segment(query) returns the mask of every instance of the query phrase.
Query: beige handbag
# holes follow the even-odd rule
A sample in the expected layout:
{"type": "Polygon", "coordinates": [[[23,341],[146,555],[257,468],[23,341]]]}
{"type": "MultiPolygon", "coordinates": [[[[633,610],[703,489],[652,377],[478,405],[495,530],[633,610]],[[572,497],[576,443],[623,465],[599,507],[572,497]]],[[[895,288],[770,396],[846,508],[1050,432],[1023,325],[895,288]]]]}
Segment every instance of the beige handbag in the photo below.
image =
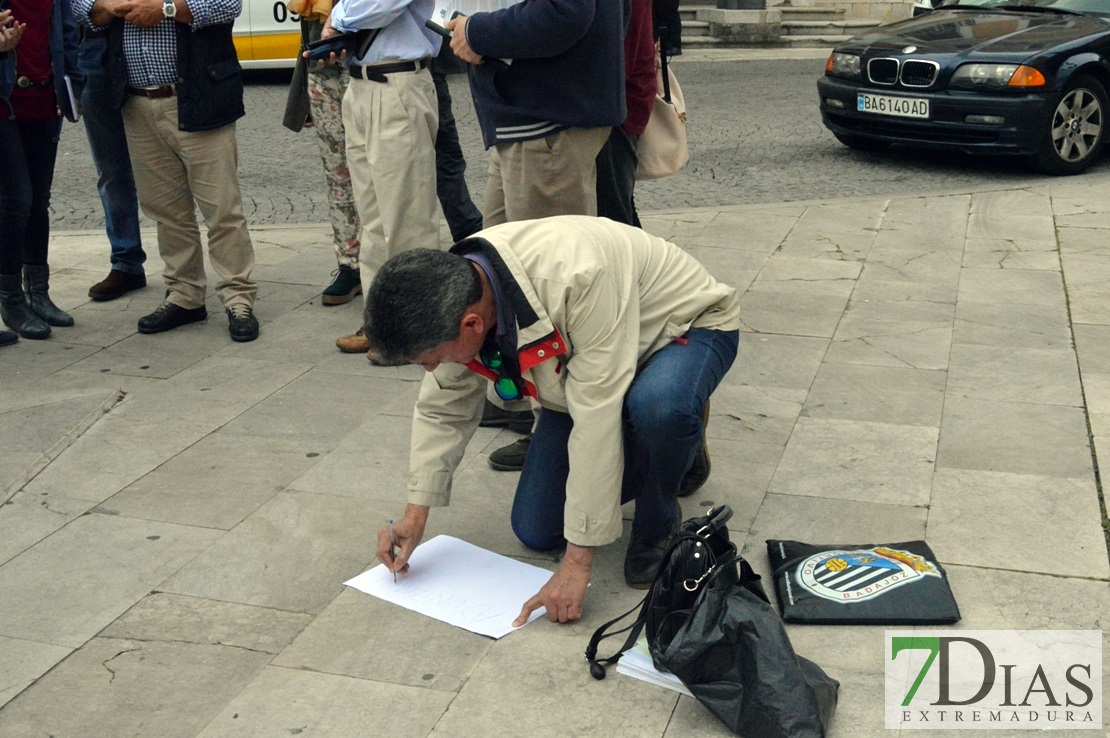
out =
{"type": "Polygon", "coordinates": [[[637,146],[638,164],[636,174],[636,180],[648,180],[666,177],[674,174],[686,164],[689,158],[686,133],[686,110],[681,88],[664,55],[657,65],[657,92],[650,117],[637,146]]]}

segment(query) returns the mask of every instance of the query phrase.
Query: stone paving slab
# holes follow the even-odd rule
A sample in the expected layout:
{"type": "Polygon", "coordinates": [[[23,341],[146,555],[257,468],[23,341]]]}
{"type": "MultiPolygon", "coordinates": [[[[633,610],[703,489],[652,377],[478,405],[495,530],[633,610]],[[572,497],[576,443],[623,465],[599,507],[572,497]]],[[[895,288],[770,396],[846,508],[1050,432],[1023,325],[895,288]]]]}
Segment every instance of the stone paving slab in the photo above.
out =
{"type": "Polygon", "coordinates": [[[18,492],[5,505],[0,520],[0,564],[8,561],[64,527],[93,507],[95,503],[42,492],[36,493],[18,492]]]}
{"type": "Polygon", "coordinates": [[[873,422],[801,418],[795,428],[769,490],[774,493],[894,504],[925,505],[929,503],[937,437],[937,428],[873,422]]]}
{"type": "Polygon", "coordinates": [[[0,712],[0,733],[9,736],[159,736],[165,738],[192,738],[224,707],[228,694],[238,694],[272,657],[268,654],[234,647],[164,642],[147,642],[95,637],[35,684],[36,700],[14,700],[0,712]]]}
{"type": "Polygon", "coordinates": [[[453,696],[444,693],[322,673],[268,666],[211,721],[197,738],[271,738],[275,736],[300,735],[323,738],[327,736],[376,736],[383,730],[398,738],[420,738],[429,734],[453,701],[453,696]]]}
{"type": "Polygon", "coordinates": [[[0,635],[75,648],[79,647],[121,615],[148,592],[220,538],[219,531],[97,514],[82,516],[0,567],[0,589],[5,593],[0,602],[0,635]]]}
{"type": "Polygon", "coordinates": [[[942,371],[855,364],[841,364],[829,362],[822,365],[810,391],[806,403],[807,417],[894,423],[912,425],[939,426],[947,377],[942,371]]]}
{"type": "Polygon", "coordinates": [[[1090,478],[1093,473],[1090,446],[1083,412],[1079,408],[1018,402],[1002,402],[951,397],[946,400],[937,455],[937,467],[1090,478]]]}
{"type": "Polygon", "coordinates": [[[103,631],[100,636],[139,641],[158,641],[230,646],[263,653],[278,654],[311,622],[311,617],[305,614],[206,599],[186,597],[156,591],[141,600],[103,631]]]}
{"type": "MultiPolygon", "coordinates": [[[[342,587],[342,582],[373,564],[376,530],[401,511],[412,403],[422,373],[417,367],[383,368],[335,350],[333,340],[358,327],[361,303],[324,309],[316,297],[334,266],[327,226],[255,229],[262,337],[249,345],[230,343],[218,298],[209,297],[207,322],[153,337],[135,334],[134,322],[162,298],[154,258],[150,286],[114,303],[90,303],[84,290],[105,269],[103,233],[58,234],[52,247],[59,302],[74,310],[79,325],[48,340],[3,349],[0,479],[16,480],[0,510],[0,735],[69,738],[137,736],[355,736],[597,735],[671,738],[730,734],[695,701],[615,674],[600,683],[590,678],[581,653],[594,628],[639,601],[621,575],[624,542],[600,549],[582,622],[564,627],[542,621],[492,642],[342,587]],[[108,397],[106,412],[23,478],[18,475],[108,397]]],[[[673,239],[742,291],[743,331],[737,364],[714,395],[708,429],[714,476],[681,506],[687,517],[724,502],[735,508],[729,532],[759,573],[769,577],[765,540],[780,537],[819,543],[881,543],[925,538],[946,567],[964,619],[952,629],[1031,628],[1103,629],[1110,614],[1110,567],[1099,505],[1098,450],[1110,454],[1110,320],[1106,290],[1110,259],[1110,173],[992,191],[663,211],[644,214],[645,228],[673,239]]],[[[508,522],[517,475],[495,472],[485,463],[491,451],[517,438],[507,430],[479,429],[456,475],[452,507],[433,512],[426,537],[447,533],[552,570],[559,553],[528,551],[514,537],[508,522]]],[[[843,683],[831,738],[883,737],[883,628],[787,627],[796,648],[843,683]]]]}
{"type": "Polygon", "coordinates": [[[55,665],[71,653],[73,649],[63,646],[0,636],[0,708],[46,673],[55,665]]]}
{"type": "Polygon", "coordinates": [[[1023,303],[1002,304],[969,300],[962,300],[957,304],[953,332],[953,343],[1005,348],[1032,349],[1056,348],[1065,349],[1072,355],[1072,334],[1065,311],[1057,307],[1023,303]]]}
{"type": "Polygon", "coordinates": [[[1110,577],[1110,566],[1105,555],[1105,538],[1098,522],[1097,499],[1090,479],[1063,478],[984,471],[938,469],[934,478],[929,515],[928,539],[936,549],[945,551],[946,561],[1001,570],[1018,568],[1022,570],[1106,580],[1110,577]],[[987,526],[982,523],[998,514],[1004,510],[1005,525],[987,526]],[[1021,556],[1020,564],[1013,559],[1018,550],[1021,556]]]}
{"type": "Polygon", "coordinates": [[[380,503],[372,503],[335,496],[283,491],[274,496],[243,522],[222,536],[162,583],[161,590],[184,595],[306,613],[319,613],[342,589],[342,583],[364,570],[373,558],[376,547],[364,525],[352,525],[351,521],[386,520],[391,510],[380,503]]]}
{"type": "Polygon", "coordinates": [[[914,300],[897,301],[877,300],[860,301],[853,300],[840,320],[826,357],[826,361],[884,366],[940,370],[947,369],[951,344],[953,304],[914,300]]]}

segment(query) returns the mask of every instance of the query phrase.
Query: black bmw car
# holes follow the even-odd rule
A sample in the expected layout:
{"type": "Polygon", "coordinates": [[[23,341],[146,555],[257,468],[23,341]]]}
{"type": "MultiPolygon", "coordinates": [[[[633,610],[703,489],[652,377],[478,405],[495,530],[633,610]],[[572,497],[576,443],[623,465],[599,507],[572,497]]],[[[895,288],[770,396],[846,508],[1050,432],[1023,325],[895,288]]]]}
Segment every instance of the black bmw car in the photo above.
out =
{"type": "Polygon", "coordinates": [[[833,50],[818,86],[823,122],[842,143],[854,148],[875,151],[893,144],[910,144],[980,153],[1024,155],[1036,169],[1051,174],[1077,174],[1096,162],[1108,135],[1110,71],[1110,0],[947,0],[937,10],[855,37],[833,50]]]}

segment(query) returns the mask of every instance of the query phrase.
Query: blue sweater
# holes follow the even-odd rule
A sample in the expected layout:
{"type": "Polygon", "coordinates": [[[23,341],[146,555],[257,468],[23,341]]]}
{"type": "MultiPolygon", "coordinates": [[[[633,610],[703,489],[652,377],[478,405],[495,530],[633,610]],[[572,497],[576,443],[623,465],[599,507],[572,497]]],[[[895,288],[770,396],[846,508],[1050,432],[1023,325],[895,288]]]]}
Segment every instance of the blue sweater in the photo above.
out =
{"type": "Polygon", "coordinates": [[[470,84],[485,146],[536,139],[568,127],[609,127],[621,125],[626,117],[624,86],[624,35],[630,12],[630,0],[527,0],[500,11],[473,14],[466,27],[467,41],[474,52],[486,58],[486,63],[470,67],[470,84]]]}

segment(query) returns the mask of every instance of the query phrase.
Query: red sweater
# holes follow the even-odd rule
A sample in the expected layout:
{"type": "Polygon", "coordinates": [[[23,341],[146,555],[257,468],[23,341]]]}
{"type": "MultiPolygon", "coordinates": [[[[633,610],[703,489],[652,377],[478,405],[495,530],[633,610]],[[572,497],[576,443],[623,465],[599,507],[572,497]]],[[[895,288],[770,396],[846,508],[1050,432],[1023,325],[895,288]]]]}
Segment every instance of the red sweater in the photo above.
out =
{"type": "Polygon", "coordinates": [[[34,85],[22,89],[17,85],[12,91],[10,101],[17,121],[34,122],[46,121],[57,117],[58,111],[53,85],[49,83],[53,76],[49,47],[49,42],[52,13],[52,3],[39,0],[11,0],[11,7],[13,18],[27,25],[16,51],[16,77],[27,77],[34,85]]]}
{"type": "Polygon", "coordinates": [[[627,134],[638,136],[642,134],[650,116],[656,93],[656,58],[653,37],[652,0],[632,0],[631,16],[625,40],[625,84],[627,115],[622,127],[627,134]]]}

